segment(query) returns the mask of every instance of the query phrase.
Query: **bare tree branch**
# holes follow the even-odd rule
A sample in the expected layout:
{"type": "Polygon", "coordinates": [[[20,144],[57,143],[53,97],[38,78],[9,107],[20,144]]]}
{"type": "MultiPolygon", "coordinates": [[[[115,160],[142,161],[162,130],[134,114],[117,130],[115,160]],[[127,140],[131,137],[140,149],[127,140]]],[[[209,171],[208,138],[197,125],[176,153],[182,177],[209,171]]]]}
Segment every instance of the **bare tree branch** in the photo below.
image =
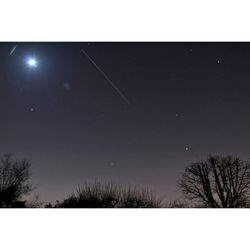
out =
{"type": "Polygon", "coordinates": [[[212,207],[216,208],[221,207],[245,207],[247,203],[249,195],[250,179],[250,163],[242,161],[239,158],[230,156],[222,157],[224,156],[210,156],[207,161],[203,162],[194,163],[187,167],[180,180],[179,185],[185,197],[191,200],[195,200],[203,205],[207,207],[212,207]]]}

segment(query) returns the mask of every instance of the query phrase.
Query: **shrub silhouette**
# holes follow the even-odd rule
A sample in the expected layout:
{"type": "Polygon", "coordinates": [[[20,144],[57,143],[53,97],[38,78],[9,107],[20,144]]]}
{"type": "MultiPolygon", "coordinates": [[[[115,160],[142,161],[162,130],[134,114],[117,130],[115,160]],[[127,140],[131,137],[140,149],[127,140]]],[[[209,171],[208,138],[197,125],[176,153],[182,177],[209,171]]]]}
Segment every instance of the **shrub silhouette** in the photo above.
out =
{"type": "Polygon", "coordinates": [[[119,207],[126,208],[157,208],[161,206],[161,201],[154,197],[154,196],[151,192],[146,189],[142,189],[136,188],[133,189],[130,188],[123,190],[121,198],[119,205],[119,207]]]}
{"type": "Polygon", "coordinates": [[[184,201],[174,200],[175,201],[171,201],[167,206],[169,208],[186,208],[190,207],[188,208],[194,207],[190,204],[188,204],[184,201]]]}
{"type": "MultiPolygon", "coordinates": [[[[146,208],[159,207],[161,202],[154,198],[152,194],[146,190],[140,189],[133,189],[129,188],[125,189],[118,186],[110,182],[103,184],[99,182],[95,182],[94,184],[90,185],[85,184],[82,188],[78,188],[75,194],[70,195],[70,196],[61,202],[57,202],[57,204],[53,207],[60,208],[146,208]]],[[[50,203],[47,207],[51,207],[50,203]]]]}
{"type": "Polygon", "coordinates": [[[219,208],[219,207],[228,208],[246,207],[247,205],[250,182],[250,163],[242,161],[239,158],[230,156],[211,156],[206,161],[194,163],[187,167],[181,178],[179,185],[186,198],[199,202],[200,205],[204,207],[219,208]]]}
{"type": "Polygon", "coordinates": [[[120,192],[116,185],[115,185],[111,183],[107,183],[102,185],[100,182],[95,182],[94,184],[89,186],[90,185],[85,184],[82,188],[77,188],[76,193],[71,195],[67,198],[61,203],[57,203],[56,207],[73,208],[109,208],[116,207],[116,206],[119,201],[120,196],[120,192]]]}
{"type": "Polygon", "coordinates": [[[28,208],[39,208],[43,207],[44,202],[40,200],[40,198],[38,194],[34,194],[33,197],[30,197],[29,200],[28,199],[25,203],[25,207],[28,208]]]}
{"type": "Polygon", "coordinates": [[[12,158],[10,154],[4,154],[0,159],[0,207],[25,207],[25,201],[20,201],[21,197],[27,193],[32,190],[32,186],[26,182],[30,179],[30,174],[29,170],[30,164],[27,160],[15,161],[12,158]]]}

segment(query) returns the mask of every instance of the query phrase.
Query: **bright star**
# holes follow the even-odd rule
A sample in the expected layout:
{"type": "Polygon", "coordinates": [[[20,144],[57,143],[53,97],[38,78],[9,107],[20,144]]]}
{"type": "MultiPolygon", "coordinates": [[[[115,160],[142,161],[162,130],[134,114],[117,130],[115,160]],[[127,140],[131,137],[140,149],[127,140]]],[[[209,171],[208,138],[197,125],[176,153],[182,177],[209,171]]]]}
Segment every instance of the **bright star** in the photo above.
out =
{"type": "Polygon", "coordinates": [[[38,64],[37,60],[33,57],[29,57],[26,62],[27,65],[32,68],[36,68],[38,64]]]}

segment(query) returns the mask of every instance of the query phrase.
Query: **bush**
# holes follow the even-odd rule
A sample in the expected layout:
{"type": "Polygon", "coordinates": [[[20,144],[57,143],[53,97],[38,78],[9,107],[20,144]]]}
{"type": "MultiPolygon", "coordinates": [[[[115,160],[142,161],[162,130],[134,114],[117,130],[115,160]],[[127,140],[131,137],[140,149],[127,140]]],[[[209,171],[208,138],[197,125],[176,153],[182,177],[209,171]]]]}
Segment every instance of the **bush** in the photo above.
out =
{"type": "Polygon", "coordinates": [[[153,194],[149,190],[145,189],[133,188],[134,189],[129,188],[123,190],[120,202],[119,207],[126,208],[157,208],[161,206],[161,201],[155,198],[153,194]]]}
{"type": "Polygon", "coordinates": [[[57,204],[53,207],[60,208],[154,208],[160,206],[160,201],[155,198],[152,193],[144,189],[123,188],[113,183],[109,182],[103,184],[99,182],[95,182],[94,184],[90,185],[85,184],[82,188],[78,188],[77,191],[61,202],[57,202],[57,204]]]}

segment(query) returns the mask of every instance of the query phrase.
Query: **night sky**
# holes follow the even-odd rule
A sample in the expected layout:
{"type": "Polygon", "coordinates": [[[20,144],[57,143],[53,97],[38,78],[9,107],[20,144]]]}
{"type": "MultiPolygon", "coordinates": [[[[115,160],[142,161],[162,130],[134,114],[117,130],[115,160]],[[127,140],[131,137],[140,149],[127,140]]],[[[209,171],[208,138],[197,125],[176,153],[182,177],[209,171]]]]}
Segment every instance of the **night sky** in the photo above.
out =
{"type": "Polygon", "coordinates": [[[60,200],[73,191],[78,185],[98,179],[103,180],[112,180],[116,183],[138,185],[149,187],[152,191],[172,201],[180,196],[176,183],[181,173],[189,163],[206,158],[209,154],[233,154],[248,160],[250,141],[250,43],[86,43],[17,43],[0,43],[0,153],[11,152],[17,158],[25,157],[31,161],[32,179],[42,200],[49,201],[60,200]],[[27,63],[30,58],[35,58],[37,65],[33,66],[27,63]],[[101,70],[99,70],[81,50],[82,48],[101,70]],[[110,79],[111,83],[104,77],[103,72],[110,79]]]}

